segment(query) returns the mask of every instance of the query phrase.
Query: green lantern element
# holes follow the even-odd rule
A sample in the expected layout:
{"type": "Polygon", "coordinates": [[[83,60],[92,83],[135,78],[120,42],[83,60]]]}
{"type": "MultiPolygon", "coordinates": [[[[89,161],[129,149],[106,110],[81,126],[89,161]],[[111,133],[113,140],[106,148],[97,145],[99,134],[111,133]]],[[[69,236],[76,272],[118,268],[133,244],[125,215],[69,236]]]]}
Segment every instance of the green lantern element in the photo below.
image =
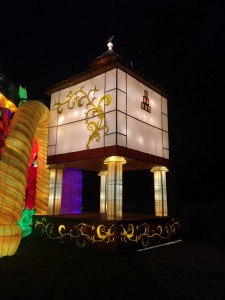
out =
{"type": "Polygon", "coordinates": [[[19,107],[22,103],[27,101],[27,93],[26,88],[23,88],[20,84],[19,89],[19,98],[20,100],[18,106],[19,107]]]}
{"type": "Polygon", "coordinates": [[[18,224],[21,228],[23,232],[22,237],[23,238],[31,234],[32,230],[32,218],[34,214],[35,216],[35,209],[29,209],[25,208],[23,211],[22,216],[18,224]]]}

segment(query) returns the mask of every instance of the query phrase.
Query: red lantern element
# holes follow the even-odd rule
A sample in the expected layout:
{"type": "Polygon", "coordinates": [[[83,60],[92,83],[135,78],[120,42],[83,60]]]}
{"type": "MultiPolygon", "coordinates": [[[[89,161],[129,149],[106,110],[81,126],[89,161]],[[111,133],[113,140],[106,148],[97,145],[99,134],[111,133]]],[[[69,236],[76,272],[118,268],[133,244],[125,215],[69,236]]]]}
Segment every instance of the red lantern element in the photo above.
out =
{"type": "Polygon", "coordinates": [[[8,129],[10,121],[9,115],[8,114],[6,110],[2,107],[0,107],[0,159],[3,152],[3,148],[5,144],[5,139],[8,129]]]}
{"type": "Polygon", "coordinates": [[[36,188],[37,169],[36,165],[35,164],[35,160],[37,159],[37,155],[38,149],[36,136],[34,139],[33,146],[30,157],[30,161],[29,164],[27,181],[26,190],[25,201],[25,205],[27,209],[31,209],[34,208],[35,204],[36,188]]]}

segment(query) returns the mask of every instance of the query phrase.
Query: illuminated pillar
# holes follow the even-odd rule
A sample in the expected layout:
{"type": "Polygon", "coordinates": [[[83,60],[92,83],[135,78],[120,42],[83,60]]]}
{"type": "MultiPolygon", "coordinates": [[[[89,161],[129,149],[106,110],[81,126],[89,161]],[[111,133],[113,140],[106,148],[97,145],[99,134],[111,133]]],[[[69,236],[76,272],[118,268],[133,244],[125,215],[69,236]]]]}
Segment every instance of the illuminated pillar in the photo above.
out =
{"type": "Polygon", "coordinates": [[[106,203],[107,199],[106,196],[108,195],[106,193],[107,189],[106,183],[107,181],[106,182],[107,175],[107,171],[102,171],[97,175],[101,177],[100,180],[100,213],[106,213],[107,211],[107,201],[106,203]]]}
{"type": "Polygon", "coordinates": [[[155,204],[155,215],[158,216],[168,216],[167,197],[166,177],[166,172],[168,172],[168,170],[166,167],[162,166],[155,166],[157,167],[153,167],[150,171],[154,173],[154,184],[155,204]]]}
{"type": "Polygon", "coordinates": [[[62,186],[63,172],[65,168],[63,165],[51,165],[49,166],[50,172],[50,186],[49,195],[48,214],[51,215],[57,215],[61,213],[61,204],[62,190],[62,186]]]}
{"type": "Polygon", "coordinates": [[[122,165],[126,163],[126,161],[123,157],[117,156],[111,156],[104,160],[104,164],[107,164],[108,171],[107,172],[107,184],[106,182],[107,190],[107,219],[114,220],[112,219],[117,219],[122,217],[122,193],[123,189],[122,174],[123,174],[122,169],[122,165]]]}

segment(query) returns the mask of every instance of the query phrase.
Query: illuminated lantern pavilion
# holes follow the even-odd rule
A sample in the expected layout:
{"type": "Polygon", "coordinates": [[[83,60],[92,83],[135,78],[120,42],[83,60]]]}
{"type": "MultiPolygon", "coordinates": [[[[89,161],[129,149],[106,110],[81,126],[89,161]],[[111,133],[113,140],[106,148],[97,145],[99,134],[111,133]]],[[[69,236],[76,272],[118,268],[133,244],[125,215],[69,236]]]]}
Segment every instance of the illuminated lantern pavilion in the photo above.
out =
{"type": "Polygon", "coordinates": [[[154,174],[155,202],[155,216],[168,216],[167,202],[166,175],[169,159],[168,122],[167,97],[164,91],[131,68],[119,55],[114,52],[112,42],[108,42],[108,50],[89,64],[89,70],[53,86],[46,92],[51,96],[48,155],[48,164],[50,165],[52,182],[50,193],[50,203],[49,212],[54,215],[60,213],[62,189],[63,184],[62,177],[64,170],[72,168],[98,171],[101,176],[101,197],[105,203],[105,209],[108,219],[121,218],[123,214],[122,208],[123,182],[123,170],[136,170],[147,169],[154,174]]]}
{"type": "MultiPolygon", "coordinates": [[[[180,222],[178,217],[169,214],[167,199],[167,184],[166,177],[169,170],[169,144],[167,98],[165,91],[135,70],[114,51],[112,39],[107,44],[108,50],[90,63],[87,71],[70,78],[49,88],[46,92],[51,98],[50,109],[38,100],[27,101],[26,89],[20,88],[21,95],[19,104],[13,105],[4,94],[0,94],[1,114],[2,122],[8,119],[5,116],[8,109],[14,114],[7,131],[2,127],[0,175],[0,243],[2,247],[1,257],[14,254],[25,231],[21,220],[23,212],[32,212],[32,230],[28,227],[34,236],[72,244],[82,248],[87,247],[105,251],[120,252],[143,249],[180,240],[180,222]],[[139,180],[134,180],[125,186],[124,182],[125,174],[142,170],[150,177],[147,186],[152,185],[153,195],[145,194],[150,207],[153,202],[154,212],[126,211],[124,199],[132,188],[139,188],[139,180]],[[97,192],[98,205],[95,207],[95,196],[97,192]]],[[[142,186],[142,192],[145,193],[146,186],[142,186]]]]}
{"type": "MultiPolygon", "coordinates": [[[[169,145],[167,96],[164,90],[154,84],[126,63],[113,49],[112,40],[107,43],[108,50],[90,63],[87,71],[72,77],[49,88],[46,92],[51,98],[47,162],[50,173],[50,184],[48,210],[48,216],[38,215],[34,216],[33,230],[36,235],[66,242],[68,238],[80,247],[93,247],[101,250],[116,251],[136,250],[140,248],[147,248],[154,245],[179,240],[180,224],[178,219],[168,214],[167,191],[166,175],[169,170],[169,145]],[[154,211],[151,215],[134,212],[129,214],[124,209],[123,197],[127,194],[124,188],[124,173],[146,169],[153,182],[153,196],[147,200],[153,203],[154,211]],[[88,180],[95,182],[89,188],[88,202],[92,202],[94,192],[98,189],[98,211],[94,213],[83,210],[84,205],[82,197],[88,186],[82,186],[84,179],[84,172],[94,172],[99,184],[92,178],[88,180]]],[[[137,186],[137,182],[133,180],[132,185],[137,186]]]]}

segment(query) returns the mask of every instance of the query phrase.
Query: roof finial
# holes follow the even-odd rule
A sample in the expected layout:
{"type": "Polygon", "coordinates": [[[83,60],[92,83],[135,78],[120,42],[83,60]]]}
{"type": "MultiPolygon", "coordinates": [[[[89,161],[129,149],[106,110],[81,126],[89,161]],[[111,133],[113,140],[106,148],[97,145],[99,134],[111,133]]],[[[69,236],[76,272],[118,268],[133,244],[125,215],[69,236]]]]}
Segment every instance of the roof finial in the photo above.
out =
{"type": "Polygon", "coordinates": [[[113,46],[113,43],[112,42],[108,42],[107,47],[108,45],[108,49],[109,51],[112,50],[113,46]]]}
{"type": "Polygon", "coordinates": [[[107,42],[108,50],[112,50],[113,46],[112,39],[113,41],[114,35],[113,35],[105,42],[107,42]]]}

